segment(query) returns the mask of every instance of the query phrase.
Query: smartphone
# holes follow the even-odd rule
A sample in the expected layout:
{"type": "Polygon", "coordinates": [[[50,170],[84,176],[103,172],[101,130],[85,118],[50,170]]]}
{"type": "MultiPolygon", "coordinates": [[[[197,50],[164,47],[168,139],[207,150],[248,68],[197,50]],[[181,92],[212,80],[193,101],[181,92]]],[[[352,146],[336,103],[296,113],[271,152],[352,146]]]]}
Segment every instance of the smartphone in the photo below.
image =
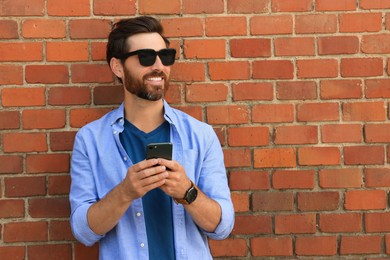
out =
{"type": "Polygon", "coordinates": [[[172,160],[172,143],[168,142],[164,143],[151,143],[146,146],[146,159],[159,158],[167,159],[168,160],[172,160]]]}

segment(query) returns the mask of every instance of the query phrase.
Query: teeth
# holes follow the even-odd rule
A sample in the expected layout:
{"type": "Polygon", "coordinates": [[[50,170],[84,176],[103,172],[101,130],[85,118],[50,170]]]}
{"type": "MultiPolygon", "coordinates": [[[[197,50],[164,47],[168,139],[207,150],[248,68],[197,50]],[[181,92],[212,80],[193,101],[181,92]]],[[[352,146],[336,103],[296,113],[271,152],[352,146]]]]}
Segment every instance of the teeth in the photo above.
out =
{"type": "Polygon", "coordinates": [[[163,79],[160,77],[150,77],[152,78],[148,78],[147,80],[152,81],[160,81],[163,79]]]}

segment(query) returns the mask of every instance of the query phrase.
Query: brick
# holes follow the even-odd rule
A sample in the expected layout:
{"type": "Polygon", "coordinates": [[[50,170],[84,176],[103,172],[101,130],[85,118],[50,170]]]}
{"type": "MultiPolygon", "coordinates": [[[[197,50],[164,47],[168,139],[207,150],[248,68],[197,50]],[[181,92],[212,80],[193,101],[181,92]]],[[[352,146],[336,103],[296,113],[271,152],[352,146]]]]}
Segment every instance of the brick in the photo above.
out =
{"type": "Polygon", "coordinates": [[[298,256],[333,256],[337,255],[337,250],[338,246],[337,237],[335,236],[313,236],[311,237],[297,237],[295,245],[295,251],[298,256]]]}
{"type": "Polygon", "coordinates": [[[268,127],[232,127],[228,129],[228,142],[229,146],[233,147],[236,146],[264,146],[270,144],[269,129],[268,127]]]}
{"type": "Polygon", "coordinates": [[[362,231],[362,213],[331,213],[325,214],[319,214],[319,228],[321,232],[332,233],[357,233],[362,231]]]}
{"type": "Polygon", "coordinates": [[[361,9],[383,9],[390,8],[390,4],[388,1],[376,0],[361,0],[359,5],[361,9]]]}
{"type": "Polygon", "coordinates": [[[86,87],[53,87],[48,90],[48,104],[51,105],[57,106],[76,105],[87,105],[91,104],[91,97],[90,88],[86,87]]]}
{"type": "Polygon", "coordinates": [[[44,133],[4,133],[3,136],[3,148],[4,152],[43,152],[47,151],[46,134],[44,133]]]}
{"type": "Polygon", "coordinates": [[[216,39],[198,40],[200,39],[194,40],[189,40],[184,40],[184,55],[186,59],[216,59],[225,58],[226,54],[225,40],[216,39]]]}
{"type": "Polygon", "coordinates": [[[313,189],[315,184],[315,172],[311,170],[275,170],[272,176],[272,187],[275,189],[313,189]]]}
{"type": "Polygon", "coordinates": [[[48,109],[43,110],[40,109],[36,110],[24,110],[22,113],[22,121],[23,129],[54,129],[61,128],[65,127],[66,122],[66,115],[65,110],[61,109],[52,109],[48,110],[48,109]]]}
{"type": "Polygon", "coordinates": [[[241,216],[236,216],[235,220],[235,224],[233,229],[232,234],[241,235],[249,235],[268,234],[272,234],[272,216],[268,215],[245,215],[241,216]]]}
{"type": "Polygon", "coordinates": [[[267,168],[288,167],[296,167],[296,154],[294,148],[269,148],[265,149],[254,149],[254,168],[267,168]]]}
{"type": "Polygon", "coordinates": [[[0,36],[0,39],[18,39],[19,37],[18,29],[18,25],[16,21],[12,20],[1,20],[0,23],[0,31],[2,32],[0,36]]]}
{"type": "Polygon", "coordinates": [[[364,129],[364,133],[366,142],[371,143],[389,143],[390,141],[390,124],[366,124],[364,129]]]}
{"type": "Polygon", "coordinates": [[[390,184],[390,169],[385,167],[383,168],[366,168],[364,171],[365,175],[365,186],[369,188],[376,187],[388,187],[390,184]]]}
{"type": "Polygon", "coordinates": [[[231,196],[235,212],[248,212],[249,210],[249,194],[247,193],[232,193],[231,196]]]}
{"type": "Polygon", "coordinates": [[[293,31],[293,17],[290,15],[269,15],[265,16],[255,16],[250,19],[250,31],[251,35],[270,35],[291,34],[293,31]]]}
{"type": "Polygon", "coordinates": [[[26,158],[26,173],[56,173],[69,172],[70,157],[69,154],[29,154],[26,158]]]}
{"type": "Polygon", "coordinates": [[[163,0],[156,0],[152,2],[147,0],[139,0],[138,3],[139,13],[142,14],[179,14],[181,10],[180,1],[181,0],[174,0],[167,2],[163,0]]]}
{"type": "Polygon", "coordinates": [[[79,19],[75,20],[69,20],[69,34],[72,39],[106,39],[108,35],[111,30],[111,25],[109,20],[97,19],[79,19]]]}
{"type": "Polygon", "coordinates": [[[290,126],[279,126],[275,128],[274,135],[274,143],[278,145],[283,144],[314,144],[318,143],[318,131],[317,126],[309,126],[294,125],[290,126]]]}
{"type": "Polygon", "coordinates": [[[295,17],[295,32],[298,34],[310,34],[331,33],[336,33],[337,29],[337,16],[334,14],[302,14],[295,17]]]}
{"type": "Polygon", "coordinates": [[[228,0],[227,3],[227,12],[230,13],[248,13],[252,14],[257,13],[263,13],[268,11],[268,7],[270,2],[270,0],[228,0]]]}
{"type": "Polygon", "coordinates": [[[161,23],[164,29],[164,35],[168,37],[188,37],[203,36],[203,22],[201,18],[191,17],[186,17],[188,18],[183,18],[177,19],[179,18],[165,19],[161,20],[161,23]]]}
{"type": "Polygon", "coordinates": [[[251,154],[249,149],[225,149],[224,152],[225,167],[243,167],[250,166],[251,164],[251,154]]]}
{"type": "Polygon", "coordinates": [[[45,6],[44,0],[15,0],[11,1],[1,1],[2,7],[0,10],[0,16],[43,16],[44,14],[44,4],[45,6]]]}
{"type": "Polygon", "coordinates": [[[213,129],[216,134],[219,141],[222,146],[225,146],[226,144],[226,127],[222,126],[223,127],[213,127],[213,129]]]}
{"type": "Polygon", "coordinates": [[[261,256],[265,257],[280,256],[293,256],[293,242],[291,237],[255,237],[250,239],[250,246],[253,256],[261,256]]]}
{"type": "Polygon", "coordinates": [[[43,221],[38,221],[36,222],[16,222],[8,223],[4,224],[4,234],[3,238],[4,242],[8,243],[17,242],[43,242],[48,240],[48,223],[43,221]]]}
{"type": "Polygon", "coordinates": [[[91,83],[89,82],[98,83],[106,83],[113,82],[113,75],[110,68],[105,64],[72,64],[71,67],[71,78],[73,83],[91,83]]]}
{"type": "Polygon", "coordinates": [[[15,200],[6,199],[2,199],[1,201],[0,199],[0,216],[2,219],[7,218],[21,218],[25,216],[24,204],[24,200],[19,199],[15,200]]]}
{"type": "Polygon", "coordinates": [[[363,83],[359,80],[320,80],[320,93],[321,99],[357,99],[362,98],[363,94],[363,83]]]}
{"type": "Polygon", "coordinates": [[[107,43],[105,42],[92,42],[91,45],[91,56],[93,61],[106,61],[106,47],[107,43]]]}
{"type": "Polygon", "coordinates": [[[313,37],[286,37],[284,38],[278,38],[274,39],[274,42],[275,56],[314,56],[315,54],[315,41],[313,37]]]}
{"type": "Polygon", "coordinates": [[[223,61],[219,62],[210,62],[208,63],[209,69],[210,79],[215,81],[220,80],[242,80],[249,79],[250,77],[250,66],[248,62],[246,61],[227,61],[221,62],[223,61]]]}
{"type": "Polygon", "coordinates": [[[64,38],[66,35],[66,25],[64,20],[50,19],[27,19],[22,24],[22,36],[26,38],[64,38]]]}
{"type": "Polygon", "coordinates": [[[316,0],[315,5],[315,9],[318,11],[355,11],[357,8],[357,4],[355,0],[334,1],[322,0],[316,0]]]}
{"type": "Polygon", "coordinates": [[[180,110],[201,121],[204,120],[203,110],[202,107],[198,106],[183,106],[179,107],[176,107],[180,110]]]}
{"type": "Polygon", "coordinates": [[[231,171],[229,177],[229,188],[232,190],[266,190],[270,189],[270,178],[268,172],[262,171],[231,171]]]}
{"type": "Polygon", "coordinates": [[[378,254],[381,252],[382,238],[382,237],[378,235],[374,236],[370,236],[367,235],[363,236],[341,236],[340,253],[341,255],[368,254],[378,254]]]}
{"type": "Polygon", "coordinates": [[[319,172],[319,186],[324,189],[341,188],[360,188],[363,186],[362,173],[360,169],[356,168],[346,168],[344,169],[321,169],[319,172]]]}
{"type": "Polygon", "coordinates": [[[0,45],[0,62],[9,61],[15,62],[16,61],[42,61],[43,55],[43,47],[42,43],[38,42],[2,42],[0,45]]]}
{"type": "Polygon", "coordinates": [[[341,161],[341,153],[338,147],[301,147],[299,148],[298,149],[298,159],[299,165],[304,165],[308,166],[311,165],[340,165],[341,161]]]}
{"type": "Polygon", "coordinates": [[[386,121],[386,110],[384,102],[355,102],[353,103],[344,103],[342,107],[343,119],[345,121],[386,121]]]}
{"type": "Polygon", "coordinates": [[[170,77],[172,81],[185,82],[199,82],[205,81],[205,75],[206,69],[205,64],[196,62],[178,62],[173,65],[171,72],[170,77]]]}
{"type": "Polygon", "coordinates": [[[272,9],[271,7],[272,12],[305,12],[312,11],[313,9],[312,1],[310,0],[300,0],[292,2],[291,1],[279,0],[273,0],[272,3],[272,9]]]}
{"type": "Polygon", "coordinates": [[[64,175],[62,176],[49,176],[48,179],[48,194],[51,195],[68,195],[70,191],[70,176],[68,175],[64,175]]]}
{"type": "Polygon", "coordinates": [[[5,178],[5,197],[24,197],[37,196],[41,196],[46,194],[46,180],[45,176],[32,177],[15,177],[5,178]]]}
{"type": "Polygon", "coordinates": [[[70,212],[69,199],[67,198],[38,198],[36,199],[30,199],[29,202],[29,213],[31,217],[36,218],[53,218],[68,217],[70,212]]]}
{"type": "Polygon", "coordinates": [[[24,259],[25,255],[25,246],[1,246],[0,249],[0,256],[5,259],[10,260],[17,260],[24,259]]]}
{"type": "Polygon", "coordinates": [[[46,44],[47,60],[50,61],[88,61],[88,42],[47,42],[46,44]]]}
{"type": "Polygon", "coordinates": [[[52,241],[69,241],[74,240],[70,226],[70,225],[69,221],[56,220],[52,220],[50,223],[49,232],[49,240],[52,241]]]}
{"type": "Polygon", "coordinates": [[[212,37],[219,36],[232,36],[247,35],[247,22],[246,17],[239,17],[206,17],[205,24],[205,30],[206,36],[212,37]]]}
{"type": "MultiPolygon", "coordinates": [[[[124,91],[122,86],[98,86],[94,88],[93,96],[94,102],[94,103],[98,105],[117,104],[119,104],[123,102],[124,98],[124,91]]],[[[171,85],[170,88],[172,87],[171,85]]]]}
{"type": "Polygon", "coordinates": [[[385,160],[385,154],[384,147],[382,146],[345,146],[344,149],[344,156],[345,164],[350,165],[372,165],[379,164],[383,165],[385,160]]]}
{"type": "Polygon", "coordinates": [[[90,1],[88,0],[70,0],[66,2],[59,0],[47,0],[47,12],[49,16],[89,16],[90,14],[90,1]]]}
{"type": "Polygon", "coordinates": [[[241,83],[233,83],[232,85],[232,89],[233,99],[234,101],[259,100],[273,100],[273,87],[272,83],[266,82],[243,82],[241,83]]]}
{"type": "Polygon", "coordinates": [[[390,52],[390,39],[389,35],[383,34],[379,35],[363,35],[362,38],[362,46],[361,48],[363,53],[374,54],[389,54],[390,52]]]}
{"type": "Polygon", "coordinates": [[[20,115],[18,111],[0,111],[0,129],[18,129],[20,126],[19,119],[20,121],[20,115]]]}
{"type": "Polygon", "coordinates": [[[289,60],[258,60],[253,62],[253,78],[256,79],[293,79],[294,75],[294,67],[293,63],[289,60]]]}
{"type": "Polygon", "coordinates": [[[343,13],[339,15],[340,25],[339,31],[343,33],[354,32],[378,32],[382,30],[382,13],[343,13]]]}
{"type": "Polygon", "coordinates": [[[76,133],[75,131],[64,131],[62,132],[52,132],[49,134],[50,142],[50,147],[52,151],[71,151],[73,150],[73,146],[76,133]]]}
{"type": "Polygon", "coordinates": [[[0,155],[0,166],[1,164],[0,170],[0,174],[9,174],[22,173],[23,169],[23,158],[22,156],[14,155],[0,155]]]}
{"type": "Polygon", "coordinates": [[[84,126],[86,124],[98,119],[110,111],[112,110],[108,108],[76,108],[70,110],[70,126],[76,128],[84,126]]]}
{"type": "Polygon", "coordinates": [[[25,75],[27,83],[36,84],[52,84],[69,83],[69,75],[67,66],[63,65],[27,65],[25,75]]]}
{"type": "Polygon", "coordinates": [[[300,122],[306,122],[327,121],[335,121],[339,120],[339,103],[335,103],[331,102],[333,103],[310,103],[298,104],[297,109],[297,120],[300,122]]]}
{"type": "Polygon", "coordinates": [[[72,245],[70,244],[46,244],[44,245],[31,245],[27,247],[28,253],[28,259],[32,260],[47,259],[71,259],[72,257],[72,245]]]}
{"type": "Polygon", "coordinates": [[[368,98],[389,98],[390,96],[390,79],[367,79],[365,82],[365,96],[368,98]]]}
{"type": "Polygon", "coordinates": [[[327,37],[319,37],[318,40],[318,53],[321,55],[334,55],[351,54],[355,54],[359,52],[359,38],[356,36],[329,36],[327,37]]]}
{"type": "Polygon", "coordinates": [[[271,55],[271,40],[269,39],[255,39],[239,38],[237,39],[232,39],[229,41],[231,56],[237,58],[263,57],[270,57],[271,55]]]}
{"type": "Polygon", "coordinates": [[[213,125],[224,124],[241,124],[249,122],[249,111],[247,106],[239,105],[222,105],[218,106],[210,106],[206,108],[207,110],[207,120],[209,124],[215,124],[213,125]]]}
{"type": "Polygon", "coordinates": [[[277,99],[282,100],[309,100],[316,99],[317,97],[317,87],[316,82],[312,81],[296,81],[292,82],[288,81],[278,81],[276,84],[276,95],[277,99]]]}
{"type": "Polygon", "coordinates": [[[297,74],[298,78],[334,78],[338,76],[338,61],[335,59],[315,59],[313,60],[298,60],[297,63],[297,74]]]}
{"type": "Polygon", "coordinates": [[[386,191],[382,190],[352,190],[345,192],[345,199],[344,197],[345,202],[344,206],[346,210],[385,210],[387,202],[386,201],[386,191]]]}
{"type": "Polygon", "coordinates": [[[326,192],[328,191],[316,192],[311,191],[309,192],[297,192],[297,207],[299,211],[334,211],[339,209],[340,197],[340,193],[336,191],[332,191],[326,192]]]}
{"type": "MultiPolygon", "coordinates": [[[[224,12],[224,1],[222,0],[200,0],[195,2],[191,0],[183,0],[182,7],[184,15],[185,14],[220,14],[224,12]]],[[[180,9],[180,3],[178,0],[178,4],[179,8],[177,9],[180,9]]]]}
{"type": "Polygon", "coordinates": [[[383,76],[383,58],[342,58],[340,65],[340,72],[342,77],[362,77],[379,76],[383,76]]]}
{"type": "MultiPolygon", "coordinates": [[[[108,15],[112,16],[119,15],[125,15],[129,16],[131,15],[135,15],[136,11],[136,1],[122,0],[116,0],[115,2],[111,1],[101,0],[94,0],[93,3],[93,13],[96,15],[108,15]]],[[[140,4],[142,3],[140,0],[140,4]]],[[[160,5],[160,7],[164,7],[162,6],[160,5]]]]}
{"type": "Polygon", "coordinates": [[[291,192],[277,192],[262,191],[258,192],[254,192],[252,195],[252,211],[281,211],[292,210],[294,207],[294,194],[291,192]]]}
{"type": "Polygon", "coordinates": [[[275,234],[314,234],[316,231],[316,214],[314,213],[312,214],[297,214],[283,215],[279,215],[275,216],[275,234]]]}
{"type": "Polygon", "coordinates": [[[13,106],[23,107],[26,106],[44,106],[46,101],[45,98],[45,88],[39,87],[35,88],[2,88],[2,105],[6,107],[13,106]]]}
{"type": "Polygon", "coordinates": [[[239,256],[246,256],[248,251],[247,244],[246,240],[241,238],[229,238],[222,241],[213,240],[209,240],[210,251],[211,251],[213,257],[221,257],[226,256],[230,257],[239,256]]]}
{"type": "Polygon", "coordinates": [[[390,230],[390,214],[387,212],[379,212],[375,213],[366,213],[365,216],[364,221],[366,229],[366,232],[371,233],[376,233],[389,232],[390,230]]]}
{"type": "Polygon", "coordinates": [[[0,84],[3,85],[22,85],[23,83],[23,70],[22,66],[8,65],[0,65],[0,84]]]}
{"type": "Polygon", "coordinates": [[[99,259],[99,244],[97,243],[95,243],[95,245],[91,247],[84,246],[84,245],[79,243],[75,243],[74,246],[74,252],[75,260],[86,259],[99,259]]]}
{"type": "Polygon", "coordinates": [[[186,101],[189,102],[217,102],[226,101],[228,96],[228,86],[224,84],[189,84],[191,85],[186,85],[186,101]]]}
{"type": "Polygon", "coordinates": [[[327,124],[321,126],[321,132],[322,142],[325,143],[361,143],[363,140],[362,136],[363,130],[361,125],[359,124],[327,124]]]}

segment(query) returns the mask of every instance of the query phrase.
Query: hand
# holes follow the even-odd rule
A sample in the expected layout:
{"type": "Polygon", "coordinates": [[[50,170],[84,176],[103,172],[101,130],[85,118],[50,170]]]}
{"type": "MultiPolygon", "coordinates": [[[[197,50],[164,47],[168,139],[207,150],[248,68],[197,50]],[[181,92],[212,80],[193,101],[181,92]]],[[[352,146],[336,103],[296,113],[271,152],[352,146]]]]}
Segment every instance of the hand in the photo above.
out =
{"type": "Polygon", "coordinates": [[[130,202],[141,197],[145,195],[149,191],[165,184],[168,176],[168,172],[166,170],[166,166],[162,165],[156,165],[159,164],[159,160],[155,159],[151,159],[142,161],[132,166],[128,169],[127,174],[125,178],[121,183],[123,192],[130,202]]]}
{"type": "Polygon", "coordinates": [[[165,183],[160,187],[167,195],[171,197],[180,199],[184,198],[187,190],[191,187],[191,183],[190,179],[186,175],[184,167],[177,162],[172,160],[158,159],[160,165],[164,166],[168,169],[169,176],[165,179],[165,183]]]}

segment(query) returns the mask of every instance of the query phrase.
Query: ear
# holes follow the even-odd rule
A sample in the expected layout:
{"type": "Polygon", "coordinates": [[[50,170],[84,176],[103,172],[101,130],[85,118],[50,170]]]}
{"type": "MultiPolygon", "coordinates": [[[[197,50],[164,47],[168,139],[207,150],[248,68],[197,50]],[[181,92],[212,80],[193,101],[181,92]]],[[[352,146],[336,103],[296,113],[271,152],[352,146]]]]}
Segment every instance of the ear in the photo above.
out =
{"type": "Polygon", "coordinates": [[[118,78],[122,79],[124,75],[124,69],[122,64],[120,60],[115,58],[111,58],[110,63],[110,67],[112,71],[118,78]]]}

